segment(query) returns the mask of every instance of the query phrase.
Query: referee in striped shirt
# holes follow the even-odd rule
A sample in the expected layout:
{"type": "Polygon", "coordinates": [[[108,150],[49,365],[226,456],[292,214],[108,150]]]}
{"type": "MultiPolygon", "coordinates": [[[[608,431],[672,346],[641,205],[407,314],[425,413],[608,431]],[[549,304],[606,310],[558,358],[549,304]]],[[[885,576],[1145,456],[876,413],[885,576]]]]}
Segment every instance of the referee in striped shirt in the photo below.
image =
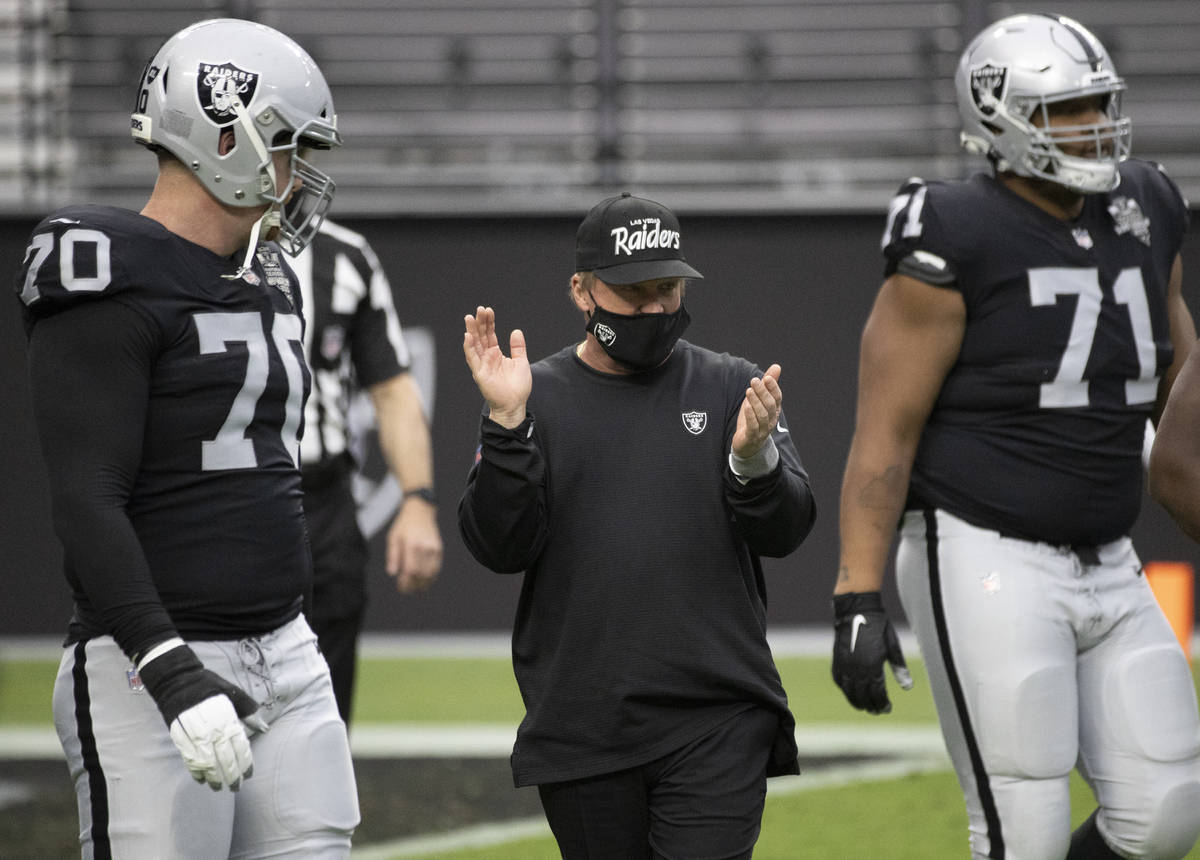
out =
{"type": "Polygon", "coordinates": [[[434,581],[442,564],[443,546],[436,518],[430,435],[417,386],[410,372],[410,355],[394,305],[391,288],[375,254],[363,236],[326,219],[310,246],[290,262],[300,281],[307,320],[304,347],[314,383],[306,407],[301,454],[304,503],[314,564],[314,584],[309,619],[331,671],[339,711],[348,728],[350,722],[358,641],[365,615],[368,544],[359,526],[351,482],[356,465],[350,446],[349,407],[355,388],[364,388],[373,403],[381,451],[404,496],[387,534],[386,569],[401,593],[423,591],[434,581]]]}

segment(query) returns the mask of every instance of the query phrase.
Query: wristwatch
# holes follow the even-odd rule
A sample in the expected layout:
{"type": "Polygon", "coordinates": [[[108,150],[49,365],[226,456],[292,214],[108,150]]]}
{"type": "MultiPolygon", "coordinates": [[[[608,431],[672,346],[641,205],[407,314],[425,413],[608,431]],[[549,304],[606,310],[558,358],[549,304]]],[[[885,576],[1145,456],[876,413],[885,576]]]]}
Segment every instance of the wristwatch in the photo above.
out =
{"type": "Polygon", "coordinates": [[[406,490],[403,490],[402,504],[410,498],[415,497],[423,500],[432,506],[436,507],[438,503],[435,493],[432,487],[425,486],[406,490]]]}

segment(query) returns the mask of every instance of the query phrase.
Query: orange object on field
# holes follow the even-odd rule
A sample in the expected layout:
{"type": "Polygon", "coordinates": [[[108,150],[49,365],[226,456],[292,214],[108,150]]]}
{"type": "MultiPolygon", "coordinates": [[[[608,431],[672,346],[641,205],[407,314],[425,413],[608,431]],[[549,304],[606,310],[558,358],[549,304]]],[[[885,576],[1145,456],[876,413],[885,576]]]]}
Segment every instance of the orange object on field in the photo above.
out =
{"type": "Polygon", "coordinates": [[[1190,563],[1157,561],[1144,564],[1144,568],[1148,583],[1180,642],[1185,655],[1190,661],[1194,622],[1194,568],[1190,563]]]}

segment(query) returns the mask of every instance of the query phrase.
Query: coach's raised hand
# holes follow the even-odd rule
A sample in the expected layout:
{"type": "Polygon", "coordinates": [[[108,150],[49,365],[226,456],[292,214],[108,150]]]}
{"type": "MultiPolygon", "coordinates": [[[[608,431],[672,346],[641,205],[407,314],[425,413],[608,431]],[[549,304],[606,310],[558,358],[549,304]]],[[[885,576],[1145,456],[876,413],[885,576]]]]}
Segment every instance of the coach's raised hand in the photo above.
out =
{"type": "Polygon", "coordinates": [[[520,329],[514,329],[510,335],[510,356],[505,356],[500,347],[496,331],[494,310],[489,307],[478,306],[475,315],[465,315],[464,354],[474,379],[490,410],[489,418],[509,429],[517,427],[525,419],[525,406],[532,389],[532,377],[527,356],[524,336],[520,329]]]}
{"type": "Polygon", "coordinates": [[[242,721],[260,731],[266,731],[266,723],[254,715],[259,706],[247,693],[204,667],[198,657],[182,640],[176,639],[154,648],[139,662],[138,672],[145,687],[154,700],[168,725],[171,737],[193,777],[199,782],[205,782],[215,791],[227,786],[236,792],[244,778],[250,778],[253,768],[249,739],[242,721]]]}

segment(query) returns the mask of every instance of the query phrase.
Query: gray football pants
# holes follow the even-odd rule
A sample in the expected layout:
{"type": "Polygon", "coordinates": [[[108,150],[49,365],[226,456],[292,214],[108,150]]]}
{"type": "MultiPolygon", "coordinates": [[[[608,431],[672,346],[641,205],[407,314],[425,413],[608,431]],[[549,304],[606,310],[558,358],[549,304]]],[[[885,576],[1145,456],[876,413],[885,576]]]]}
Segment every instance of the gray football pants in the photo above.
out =
{"type": "Polygon", "coordinates": [[[83,860],[106,857],[122,860],[224,860],[230,858],[300,857],[327,860],[349,857],[351,836],[359,818],[356,789],[346,731],[337,711],[327,666],[302,615],[273,633],[244,640],[188,643],[206,667],[243,689],[263,705],[257,713],[271,726],[266,733],[252,734],[253,775],[236,791],[214,791],[191,777],[153,700],[133,675],[133,666],[110,636],[67,647],[61,661],[53,698],[55,722],[77,794],[83,860]]]}
{"type": "Polygon", "coordinates": [[[1095,548],[1099,564],[1088,564],[1072,549],[1010,538],[968,524],[942,511],[906,513],[896,562],[901,600],[925,658],[943,735],[965,796],[973,857],[1013,860],[1063,860],[1070,840],[1069,773],[1076,766],[1098,797],[1098,828],[1108,844],[1125,858],[1183,858],[1200,834],[1200,727],[1195,690],[1186,660],[1145,579],[1131,541],[1124,539],[1095,548]]]}

